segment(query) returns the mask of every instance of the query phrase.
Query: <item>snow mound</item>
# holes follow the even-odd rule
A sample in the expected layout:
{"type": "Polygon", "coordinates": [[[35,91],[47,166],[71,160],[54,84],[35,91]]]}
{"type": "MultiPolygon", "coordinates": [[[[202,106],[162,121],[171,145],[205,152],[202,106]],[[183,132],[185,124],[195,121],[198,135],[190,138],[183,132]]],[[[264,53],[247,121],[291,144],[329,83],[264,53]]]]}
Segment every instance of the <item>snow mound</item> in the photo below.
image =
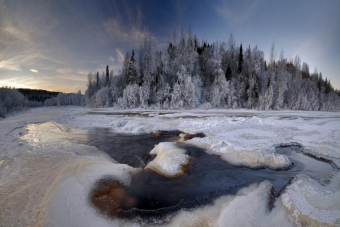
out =
{"type": "Polygon", "coordinates": [[[338,173],[331,179],[331,183],[325,187],[321,185],[316,181],[305,175],[299,175],[295,177],[291,184],[287,187],[282,195],[282,201],[287,210],[290,212],[295,219],[297,225],[308,226],[340,226],[340,173],[338,173]]]}
{"type": "Polygon", "coordinates": [[[283,155],[271,153],[268,154],[260,152],[238,151],[234,151],[230,153],[221,154],[221,158],[226,161],[233,165],[240,166],[248,166],[252,168],[256,168],[267,167],[274,169],[283,169],[287,168],[292,165],[292,163],[286,155],[283,155]]]}
{"type": "Polygon", "coordinates": [[[111,124],[109,125],[116,127],[124,127],[128,121],[126,120],[118,120],[111,122],[111,124]]]}
{"type": "Polygon", "coordinates": [[[123,164],[116,164],[105,160],[99,161],[90,161],[86,160],[83,162],[79,162],[75,165],[64,167],[65,173],[56,185],[57,185],[54,193],[50,192],[52,196],[47,212],[46,219],[42,225],[45,226],[56,226],[54,227],[70,226],[139,226],[138,225],[127,220],[114,219],[114,220],[109,219],[103,215],[100,215],[96,209],[90,203],[88,197],[94,183],[102,177],[106,175],[115,178],[124,185],[129,185],[131,178],[131,173],[138,171],[138,170],[123,164]]]}
{"type": "Polygon", "coordinates": [[[280,201],[275,202],[275,207],[269,212],[268,205],[271,195],[271,184],[268,182],[264,182],[258,185],[254,184],[246,188],[241,189],[235,196],[223,196],[215,200],[214,204],[196,209],[192,211],[182,211],[175,215],[170,222],[164,226],[172,227],[179,226],[210,226],[214,227],[229,226],[294,226],[293,218],[287,212],[280,201]]]}
{"type": "Polygon", "coordinates": [[[257,148],[256,146],[244,148],[244,147],[237,146],[222,139],[221,140],[210,137],[206,137],[204,138],[194,138],[186,143],[193,144],[197,146],[206,148],[206,152],[210,154],[219,156],[225,161],[233,165],[238,166],[243,166],[253,168],[269,168],[277,170],[289,168],[292,164],[291,160],[285,155],[277,154],[276,155],[274,147],[268,148],[257,148]]]}
{"type": "Polygon", "coordinates": [[[163,175],[170,177],[174,177],[183,173],[182,166],[187,164],[189,159],[189,156],[185,154],[187,152],[183,149],[181,149],[176,146],[174,142],[163,142],[155,146],[155,148],[151,150],[150,154],[153,154],[158,155],[144,168],[148,168],[153,170],[163,175]]]}
{"type": "Polygon", "coordinates": [[[110,124],[112,131],[119,133],[131,134],[138,135],[144,134],[146,133],[145,129],[149,127],[148,125],[143,123],[139,120],[132,120],[120,119],[110,123],[110,124]]]}

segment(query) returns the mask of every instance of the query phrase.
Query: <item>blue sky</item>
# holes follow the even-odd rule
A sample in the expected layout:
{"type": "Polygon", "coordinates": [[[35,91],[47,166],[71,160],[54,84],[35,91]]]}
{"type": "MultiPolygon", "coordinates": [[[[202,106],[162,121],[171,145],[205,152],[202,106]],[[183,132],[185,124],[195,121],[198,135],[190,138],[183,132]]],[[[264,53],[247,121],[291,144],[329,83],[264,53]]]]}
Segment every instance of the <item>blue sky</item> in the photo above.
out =
{"type": "Polygon", "coordinates": [[[13,85],[17,86],[68,92],[85,91],[87,75],[89,71],[104,71],[106,64],[117,73],[120,68],[125,52],[137,49],[141,40],[149,33],[161,42],[166,41],[172,34],[174,27],[187,29],[190,23],[194,33],[200,38],[210,42],[217,41],[227,41],[231,32],[239,45],[242,41],[244,46],[258,46],[268,58],[270,47],[274,41],[278,55],[283,48],[286,58],[300,56],[303,62],[307,62],[312,72],[316,67],[324,76],[330,79],[334,87],[340,89],[340,15],[340,1],[321,1],[311,0],[289,1],[267,0],[229,1],[224,0],[214,1],[162,1],[150,0],[144,1],[72,0],[29,0],[0,0],[0,85],[13,85]]]}

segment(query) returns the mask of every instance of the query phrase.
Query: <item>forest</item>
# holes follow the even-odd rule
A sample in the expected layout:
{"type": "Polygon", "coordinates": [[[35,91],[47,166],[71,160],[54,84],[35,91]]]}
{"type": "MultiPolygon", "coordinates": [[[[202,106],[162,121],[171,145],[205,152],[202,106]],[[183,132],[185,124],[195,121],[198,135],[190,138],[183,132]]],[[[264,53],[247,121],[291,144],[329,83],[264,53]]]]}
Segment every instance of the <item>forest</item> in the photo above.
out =
{"type": "Polygon", "coordinates": [[[0,117],[5,118],[9,114],[10,114],[27,109],[31,107],[54,106],[74,105],[79,106],[84,106],[84,96],[80,93],[82,92],[67,94],[59,92],[52,92],[44,90],[32,89],[20,88],[4,87],[0,87],[0,117]]]}
{"type": "Polygon", "coordinates": [[[122,68],[116,75],[108,66],[100,77],[99,72],[88,74],[87,89],[85,93],[85,102],[88,107],[146,108],[159,109],[184,109],[201,108],[205,109],[218,108],[236,109],[241,108],[261,110],[289,110],[324,111],[340,111],[340,92],[332,87],[330,80],[324,79],[322,73],[315,70],[311,72],[307,63],[301,61],[299,55],[292,59],[285,58],[283,49],[278,54],[273,43],[267,61],[263,52],[256,47],[237,45],[231,33],[228,41],[208,43],[207,41],[201,41],[189,30],[186,34],[182,28],[179,39],[175,29],[173,38],[166,43],[160,43],[150,36],[146,36],[140,46],[139,50],[126,53],[122,68]]]}

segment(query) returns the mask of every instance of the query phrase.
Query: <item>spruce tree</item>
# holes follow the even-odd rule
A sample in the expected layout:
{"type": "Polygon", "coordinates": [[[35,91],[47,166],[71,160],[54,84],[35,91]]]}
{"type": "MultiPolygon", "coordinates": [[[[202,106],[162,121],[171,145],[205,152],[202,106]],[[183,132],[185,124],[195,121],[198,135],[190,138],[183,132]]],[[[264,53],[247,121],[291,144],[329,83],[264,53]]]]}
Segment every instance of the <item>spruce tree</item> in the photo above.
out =
{"type": "Polygon", "coordinates": [[[227,70],[225,76],[227,81],[230,81],[232,77],[232,72],[230,67],[230,63],[227,68],[227,70]]]}
{"type": "Polygon", "coordinates": [[[238,73],[240,74],[242,72],[243,68],[243,51],[242,44],[241,42],[240,49],[239,57],[238,66],[238,73]]]}
{"type": "Polygon", "coordinates": [[[99,82],[100,84],[99,79],[99,73],[97,70],[96,79],[96,83],[97,91],[99,88],[99,82]]]}
{"type": "Polygon", "coordinates": [[[106,71],[106,86],[109,86],[109,67],[107,64],[106,71]]]}

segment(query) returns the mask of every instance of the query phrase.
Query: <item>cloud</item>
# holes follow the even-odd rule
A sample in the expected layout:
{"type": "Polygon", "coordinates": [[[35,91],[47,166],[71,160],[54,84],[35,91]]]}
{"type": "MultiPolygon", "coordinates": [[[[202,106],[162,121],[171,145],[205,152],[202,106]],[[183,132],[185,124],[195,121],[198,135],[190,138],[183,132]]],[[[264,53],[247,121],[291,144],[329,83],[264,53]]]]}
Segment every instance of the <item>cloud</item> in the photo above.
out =
{"type": "Polygon", "coordinates": [[[0,24],[0,68],[12,71],[22,71],[22,67],[25,68],[47,68],[52,67],[60,63],[52,59],[48,55],[43,53],[43,47],[36,42],[30,38],[28,28],[18,25],[18,27],[14,27],[8,23],[0,24]]]}
{"type": "Polygon", "coordinates": [[[2,62],[0,58],[0,69],[5,69],[13,71],[22,71],[22,70],[19,64],[15,62],[11,61],[9,61],[3,60],[2,62]]]}
{"type": "Polygon", "coordinates": [[[241,7],[241,9],[233,9],[236,8],[232,6],[228,1],[224,1],[222,5],[222,6],[215,7],[215,11],[219,14],[228,22],[235,23],[240,22],[238,23],[242,23],[244,22],[253,16],[257,9],[259,4],[259,0],[254,0],[250,5],[248,1],[247,2],[246,1],[247,5],[246,7],[241,7]]]}
{"type": "Polygon", "coordinates": [[[32,87],[24,85],[24,84],[17,83],[8,81],[5,81],[1,80],[0,83],[0,87],[8,86],[8,87],[23,88],[28,88],[32,89],[32,87]]]}
{"type": "Polygon", "coordinates": [[[117,48],[116,50],[118,57],[118,61],[122,63],[124,60],[124,56],[122,52],[117,48]]]}
{"type": "Polygon", "coordinates": [[[71,68],[60,68],[56,70],[58,73],[63,74],[70,74],[74,72],[71,68]]]}
{"type": "Polygon", "coordinates": [[[109,55],[108,60],[114,63],[115,61],[115,60],[111,55],[110,57],[109,55]]]}
{"type": "Polygon", "coordinates": [[[31,72],[38,73],[38,70],[34,69],[30,69],[31,72]]]}
{"type": "Polygon", "coordinates": [[[72,81],[85,82],[87,81],[87,77],[86,77],[82,75],[79,75],[73,74],[71,75],[56,75],[55,78],[59,78],[64,80],[67,81],[72,81]]]}
{"type": "Polygon", "coordinates": [[[11,36],[15,37],[17,39],[23,40],[27,41],[29,38],[29,34],[27,31],[26,33],[24,29],[19,29],[11,25],[12,24],[7,23],[6,25],[1,28],[1,30],[11,36]]]}
{"type": "Polygon", "coordinates": [[[88,75],[89,72],[87,71],[77,71],[78,74],[87,75],[88,75]]]}
{"type": "Polygon", "coordinates": [[[127,26],[127,28],[123,28],[119,22],[116,19],[110,18],[109,19],[103,22],[104,27],[109,35],[109,36],[117,41],[123,42],[134,43],[138,42],[144,39],[144,38],[148,33],[144,30],[142,28],[136,27],[139,25],[134,25],[131,27],[127,26]]]}
{"type": "Polygon", "coordinates": [[[150,36],[150,34],[147,30],[143,28],[142,22],[143,20],[143,16],[142,12],[138,6],[136,12],[132,12],[128,7],[126,10],[128,13],[128,18],[123,19],[119,17],[113,18],[109,18],[103,22],[103,26],[110,37],[116,41],[121,42],[132,44],[137,44],[147,36],[150,36]]]}

